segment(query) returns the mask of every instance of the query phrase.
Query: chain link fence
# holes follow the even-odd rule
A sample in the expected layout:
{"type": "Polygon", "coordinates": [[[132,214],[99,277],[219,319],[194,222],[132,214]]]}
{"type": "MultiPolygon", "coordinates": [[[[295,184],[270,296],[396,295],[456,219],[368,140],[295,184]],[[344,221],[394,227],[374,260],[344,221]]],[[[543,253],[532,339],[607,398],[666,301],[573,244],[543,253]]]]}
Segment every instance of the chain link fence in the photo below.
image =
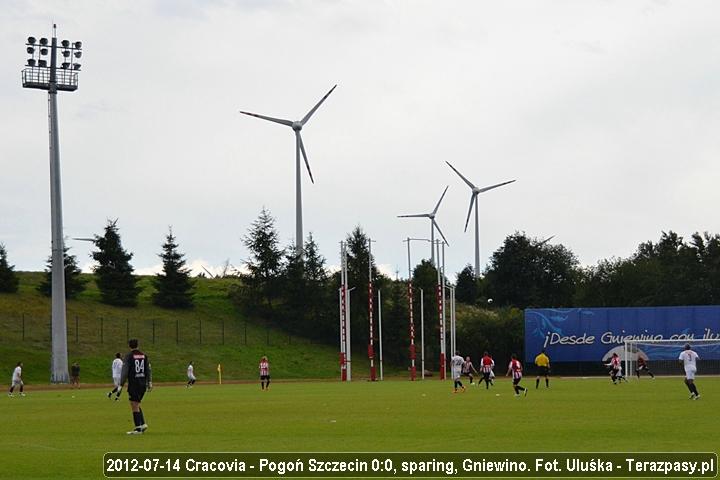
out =
{"type": "MultiPolygon", "coordinates": [[[[285,333],[273,328],[267,323],[250,323],[246,320],[208,319],[204,318],[192,319],[147,318],[135,319],[130,316],[124,317],[100,317],[92,318],[68,315],[67,320],[67,343],[94,344],[115,344],[120,341],[124,342],[131,338],[140,338],[145,344],[244,345],[274,345],[307,344],[310,340],[285,333]]],[[[1,343],[34,342],[51,343],[51,317],[41,318],[20,313],[18,314],[0,314],[1,343]]]]}

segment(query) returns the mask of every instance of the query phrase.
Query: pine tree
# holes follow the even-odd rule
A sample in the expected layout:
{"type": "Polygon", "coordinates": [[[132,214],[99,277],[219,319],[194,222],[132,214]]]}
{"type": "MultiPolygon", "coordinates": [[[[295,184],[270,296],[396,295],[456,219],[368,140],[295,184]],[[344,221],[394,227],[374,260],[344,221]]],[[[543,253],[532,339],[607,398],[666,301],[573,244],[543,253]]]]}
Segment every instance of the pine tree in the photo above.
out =
{"type": "Polygon", "coordinates": [[[14,270],[14,266],[9,264],[7,260],[7,253],[4,245],[0,243],[0,292],[9,293],[13,293],[17,292],[19,284],[19,280],[14,270]]]}
{"type": "MultiPolygon", "coordinates": [[[[65,295],[66,299],[76,298],[79,294],[85,290],[87,281],[81,277],[81,271],[78,266],[76,257],[73,255],[68,255],[69,247],[64,247],[63,253],[64,259],[65,295]]],[[[46,266],[45,273],[45,279],[38,285],[37,290],[44,295],[50,297],[52,293],[52,256],[49,256],[46,266]]]]}
{"type": "Polygon", "coordinates": [[[184,255],[178,252],[178,245],[171,228],[163,245],[163,253],[159,255],[163,262],[163,272],[156,275],[152,283],[156,290],[152,297],[153,304],[167,308],[187,309],[193,307],[194,283],[190,278],[190,271],[186,266],[184,255]]]}
{"type": "Polygon", "coordinates": [[[312,331],[314,336],[318,336],[319,330],[327,331],[327,324],[336,318],[332,315],[337,311],[334,308],[334,304],[328,294],[328,285],[329,283],[328,274],[325,267],[325,259],[319,252],[319,247],[310,233],[304,247],[304,268],[305,286],[307,301],[307,308],[306,327],[312,331]]]}
{"type": "Polygon", "coordinates": [[[268,308],[272,308],[272,300],[279,295],[279,285],[281,278],[282,260],[284,252],[279,246],[278,234],[275,228],[275,221],[268,210],[263,207],[258,219],[253,223],[248,234],[244,239],[244,244],[250,251],[250,259],[245,262],[250,274],[245,278],[246,287],[251,290],[245,294],[245,298],[253,301],[258,307],[260,301],[264,301],[268,308]]]}
{"type": "Polygon", "coordinates": [[[142,289],[137,286],[137,280],[133,273],[134,269],[129,262],[134,254],[125,251],[122,246],[116,220],[109,221],[105,228],[105,234],[101,236],[95,236],[94,242],[98,250],[91,254],[92,258],[98,263],[93,269],[96,276],[96,282],[99,288],[102,302],[108,304],[118,306],[136,306],[138,302],[138,294],[142,289]]]}

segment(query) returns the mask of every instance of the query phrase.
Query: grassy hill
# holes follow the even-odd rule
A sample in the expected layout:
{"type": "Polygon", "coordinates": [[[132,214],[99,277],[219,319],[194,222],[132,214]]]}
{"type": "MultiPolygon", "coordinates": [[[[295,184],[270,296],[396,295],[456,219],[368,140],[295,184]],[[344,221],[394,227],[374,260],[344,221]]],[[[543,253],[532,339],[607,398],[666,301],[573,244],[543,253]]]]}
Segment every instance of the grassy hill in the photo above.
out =
{"type": "MultiPolygon", "coordinates": [[[[270,358],[273,378],[333,378],[339,375],[336,346],[313,344],[307,339],[290,336],[282,330],[266,326],[262,320],[245,318],[227,297],[227,290],[233,279],[197,279],[196,307],[188,311],[176,311],[159,308],[151,304],[151,277],[141,277],[139,285],[143,287],[137,308],[117,308],[100,303],[100,294],[90,274],[87,289],[78,298],[67,302],[68,346],[70,363],[77,361],[81,367],[81,383],[108,383],[110,379],[110,364],[116,352],[126,352],[127,337],[137,337],[151,360],[156,381],[184,381],[187,363],[193,360],[199,381],[217,380],[217,363],[223,364],[223,380],[256,380],[258,359],[264,354],[270,358]]],[[[50,299],[35,290],[45,274],[38,272],[19,272],[20,288],[17,294],[0,294],[0,382],[9,381],[11,372],[17,361],[24,361],[26,381],[30,383],[47,383],[49,379],[50,349],[50,299]],[[3,381],[3,372],[8,378],[3,381]]],[[[356,376],[367,375],[367,367],[359,364],[354,371],[356,376]]]]}

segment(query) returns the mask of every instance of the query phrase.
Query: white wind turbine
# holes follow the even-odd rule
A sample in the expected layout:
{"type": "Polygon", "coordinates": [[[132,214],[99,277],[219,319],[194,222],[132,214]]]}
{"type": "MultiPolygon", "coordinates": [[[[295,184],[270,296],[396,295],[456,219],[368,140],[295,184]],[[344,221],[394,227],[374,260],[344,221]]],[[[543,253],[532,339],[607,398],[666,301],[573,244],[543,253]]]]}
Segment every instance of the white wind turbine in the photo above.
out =
{"type": "Polygon", "coordinates": [[[475,207],[475,274],[476,278],[479,277],[480,271],[480,252],[479,229],[478,200],[478,194],[515,182],[515,179],[497,184],[481,188],[477,187],[465,177],[447,161],[446,162],[450,167],[471,189],[471,198],[464,231],[466,232],[473,206],[475,207]]]}
{"type": "Polygon", "coordinates": [[[399,218],[429,218],[431,225],[431,262],[435,267],[435,247],[434,234],[435,228],[439,232],[445,242],[446,245],[449,245],[443,233],[435,220],[435,217],[439,207],[449,187],[447,185],[435,207],[431,212],[420,214],[398,215],[399,218]]]}
{"type": "Polygon", "coordinates": [[[300,133],[303,127],[309,120],[314,113],[333,91],[337,85],[335,85],[302,119],[298,121],[294,121],[270,117],[253,113],[242,111],[240,113],[269,121],[291,127],[295,133],[296,145],[296,250],[298,255],[302,255],[303,251],[303,243],[304,239],[303,234],[302,209],[301,170],[300,154],[302,153],[306,167],[312,183],[314,183],[314,179],[309,164],[304,145],[300,133]]]}

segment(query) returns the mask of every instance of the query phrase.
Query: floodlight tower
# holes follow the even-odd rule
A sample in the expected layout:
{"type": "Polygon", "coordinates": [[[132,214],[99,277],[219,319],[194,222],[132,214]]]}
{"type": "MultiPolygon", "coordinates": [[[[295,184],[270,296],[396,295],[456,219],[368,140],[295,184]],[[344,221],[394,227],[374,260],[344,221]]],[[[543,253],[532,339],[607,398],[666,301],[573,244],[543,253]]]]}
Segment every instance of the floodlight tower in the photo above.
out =
{"type": "Polygon", "coordinates": [[[52,296],[52,342],[51,383],[68,383],[66,312],[64,272],[64,250],[58,125],[57,104],[57,91],[75,91],[78,86],[78,73],[81,67],[81,63],[76,63],[82,55],[82,43],[78,41],[72,42],[63,39],[59,46],[56,35],[56,25],[53,25],[53,34],[50,42],[44,36],[38,40],[32,36],[27,39],[26,50],[29,55],[26,66],[22,71],[22,79],[23,87],[48,91],[49,142],[52,252],[52,283],[51,288],[52,296]],[[58,49],[63,56],[62,61],[58,66],[58,49]]]}

